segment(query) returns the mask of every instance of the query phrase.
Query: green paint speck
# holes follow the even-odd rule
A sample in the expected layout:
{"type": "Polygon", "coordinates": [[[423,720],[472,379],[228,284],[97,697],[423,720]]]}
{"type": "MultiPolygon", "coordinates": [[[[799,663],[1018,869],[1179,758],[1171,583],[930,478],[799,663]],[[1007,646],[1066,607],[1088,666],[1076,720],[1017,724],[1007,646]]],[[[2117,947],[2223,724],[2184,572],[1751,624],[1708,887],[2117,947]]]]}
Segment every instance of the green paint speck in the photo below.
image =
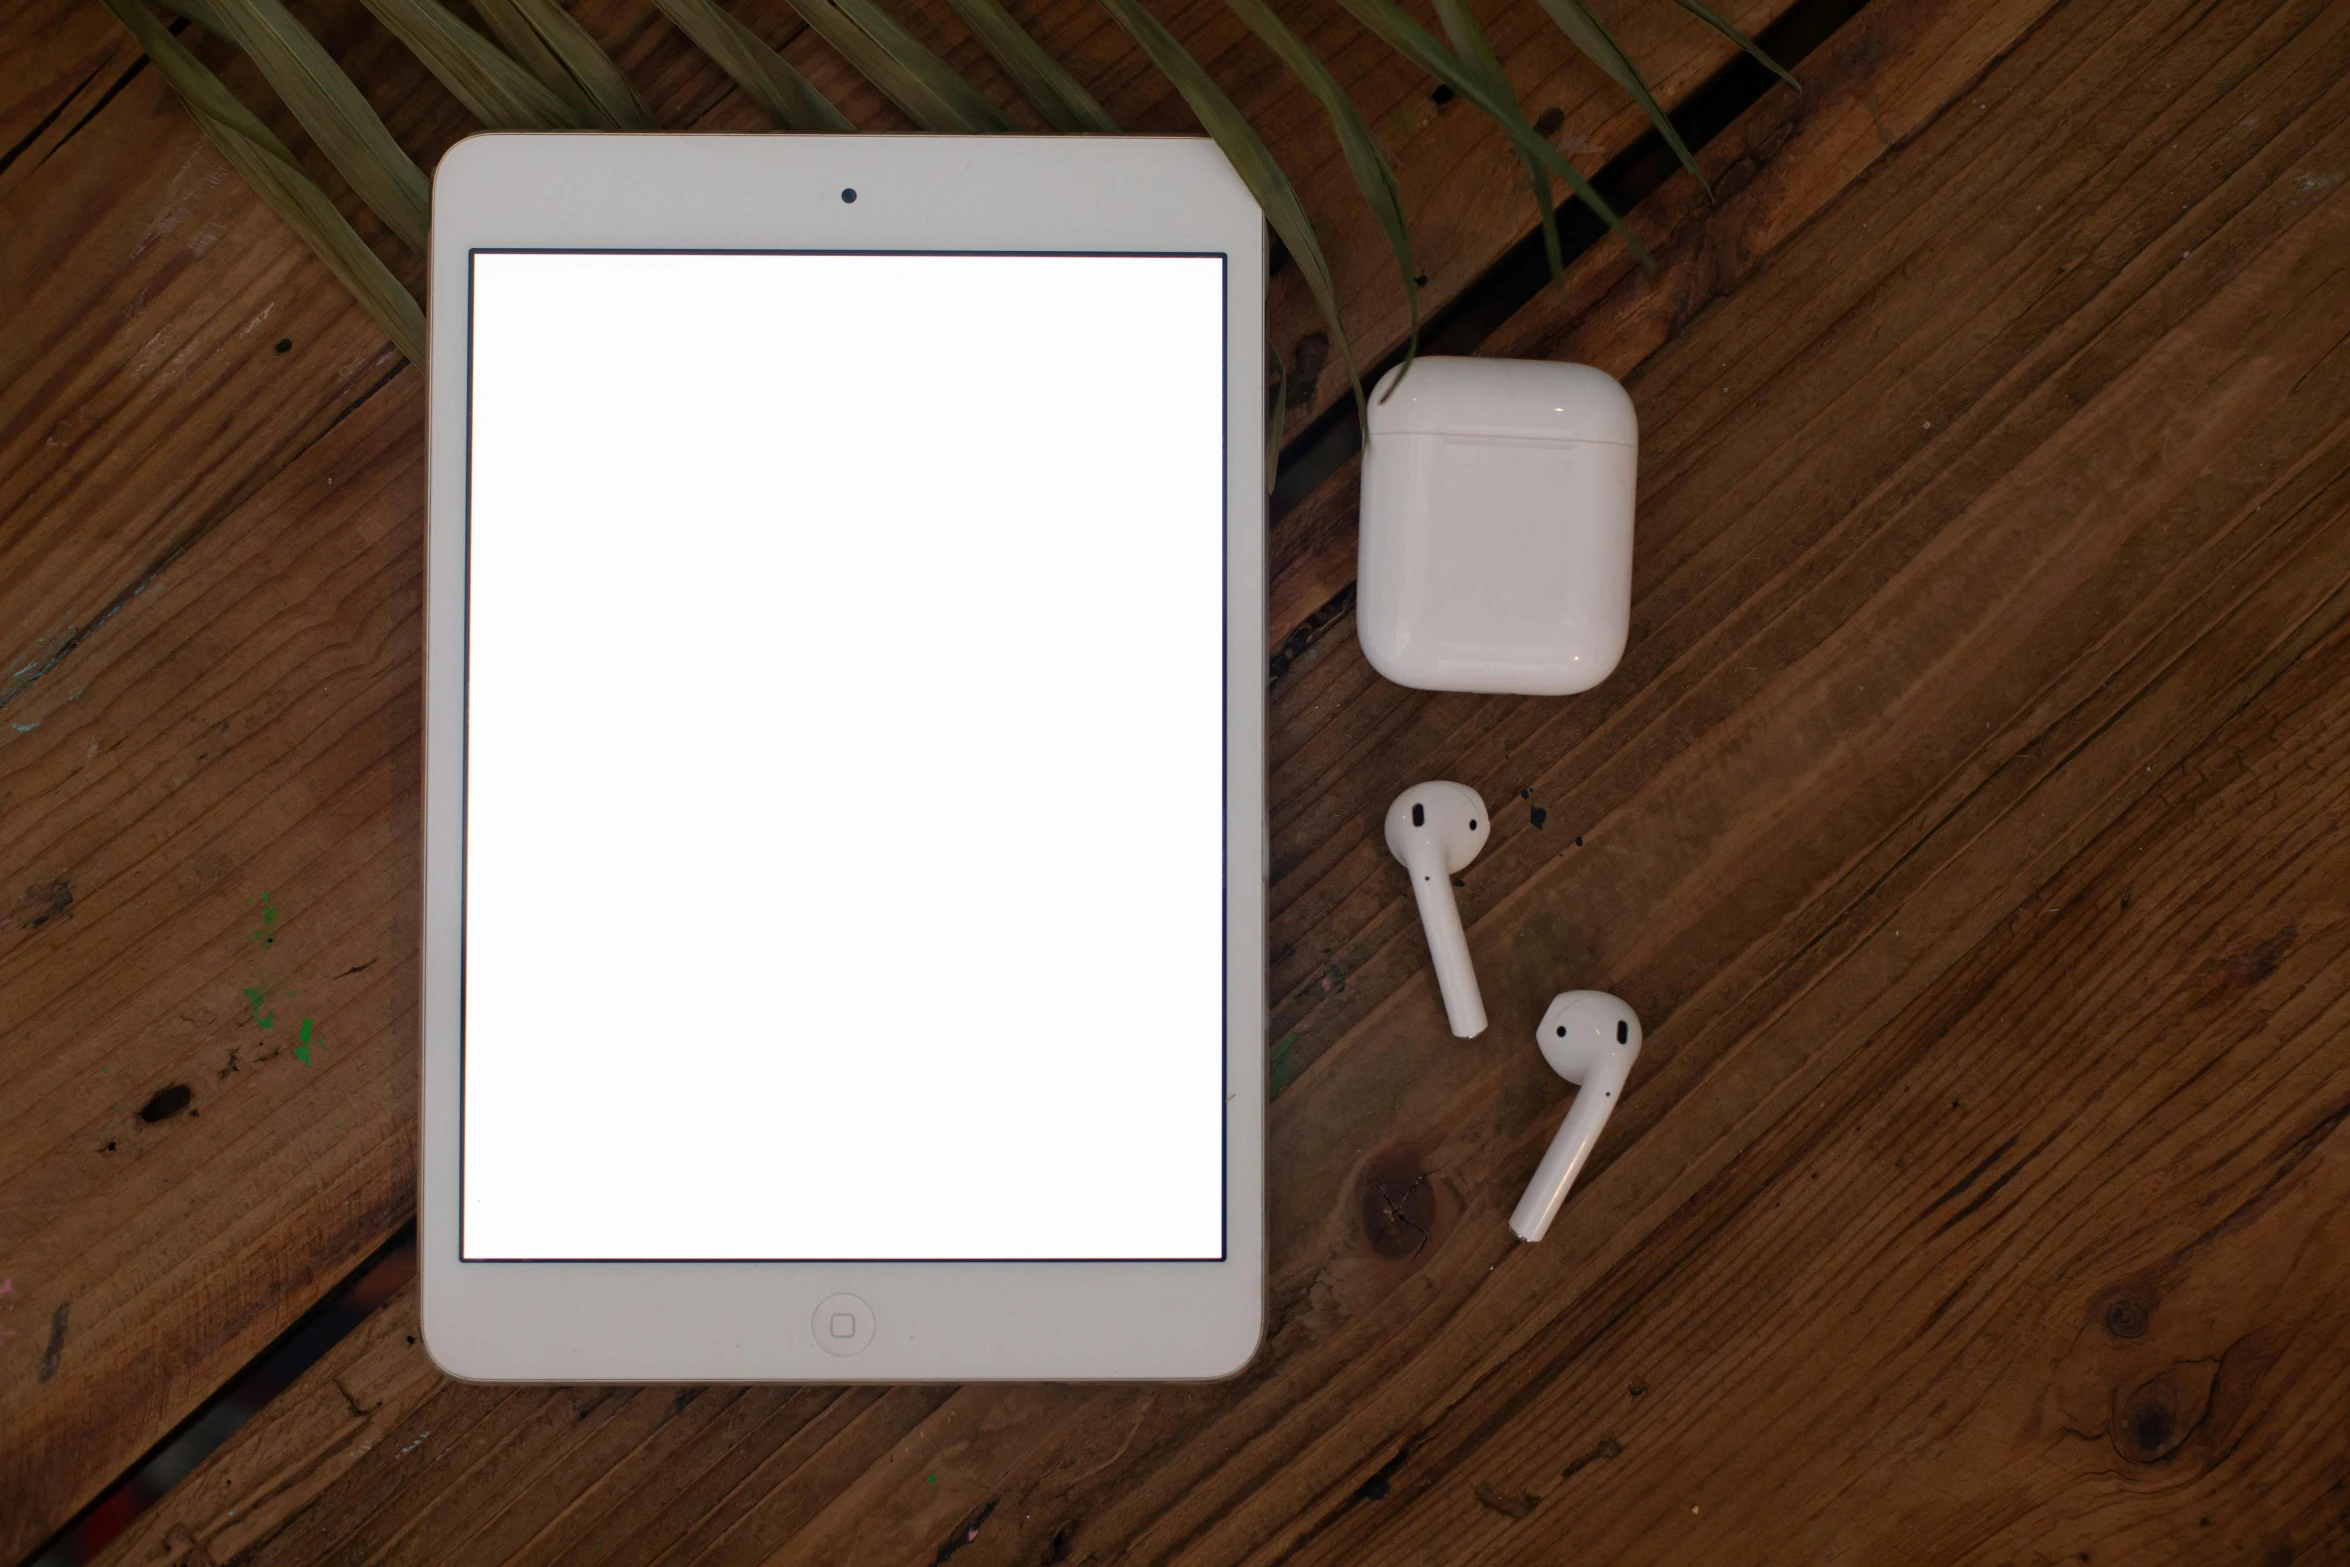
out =
{"type": "Polygon", "coordinates": [[[300,1041],[304,1044],[308,1044],[313,1036],[313,1019],[304,1016],[300,1021],[298,1034],[300,1041]]]}
{"type": "Polygon", "coordinates": [[[268,1029],[274,1026],[274,1011],[264,1014],[261,1009],[265,1002],[279,995],[292,995],[291,991],[280,987],[257,987],[246,987],[242,993],[248,1012],[248,1021],[257,1028],[268,1029]]]}
{"type": "Polygon", "coordinates": [[[1294,1077],[1295,1069],[1290,1060],[1290,1051],[1298,1036],[1293,1031],[1273,1046],[1269,1066],[1269,1098],[1275,1098],[1287,1087],[1294,1077]]]}
{"type": "Polygon", "coordinates": [[[307,1045],[296,1045],[292,1053],[297,1060],[305,1064],[309,1064],[311,1060],[311,1053],[307,1045]]]}
{"type": "Polygon", "coordinates": [[[935,1486],[937,1479],[935,1472],[925,1476],[926,1483],[935,1486]]]}

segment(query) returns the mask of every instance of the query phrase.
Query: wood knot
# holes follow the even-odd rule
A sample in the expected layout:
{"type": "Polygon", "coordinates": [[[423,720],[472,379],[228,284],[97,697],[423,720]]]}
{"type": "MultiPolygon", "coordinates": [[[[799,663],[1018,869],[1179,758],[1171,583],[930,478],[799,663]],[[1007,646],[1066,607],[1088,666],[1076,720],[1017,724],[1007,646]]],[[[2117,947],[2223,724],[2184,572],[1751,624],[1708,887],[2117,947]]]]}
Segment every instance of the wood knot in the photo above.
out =
{"type": "Polygon", "coordinates": [[[1376,1171],[1366,1180],[1362,1201],[1362,1217],[1366,1236],[1373,1251],[1384,1258],[1399,1259],[1415,1255],[1429,1243],[1435,1223],[1435,1197],[1432,1183],[1427,1172],[1404,1174],[1376,1171]]]}
{"type": "Polygon", "coordinates": [[[2143,1337],[2150,1329],[2152,1317],[2160,1299],[2159,1291],[2146,1279],[2132,1279],[2110,1287],[2093,1301],[2088,1315],[2114,1340],[2133,1340],[2143,1337]]]}
{"type": "Polygon", "coordinates": [[[2165,1376],[2143,1385],[2125,1401],[2114,1433],[2115,1447],[2126,1460],[2141,1464],[2157,1462],[2174,1450],[2181,1435],[2175,1388],[2165,1376]]]}
{"type": "Polygon", "coordinates": [[[2150,1303],[2124,1296],[2109,1303],[2104,1314],[2104,1325],[2108,1334],[2117,1339],[2133,1339],[2144,1336],[2150,1324],[2151,1308],[2150,1303]]]}
{"type": "Polygon", "coordinates": [[[2171,1367],[2143,1382],[2121,1399],[2112,1423],[2112,1440],[2118,1454],[2130,1463],[2148,1465],[2166,1461],[2181,1448],[2205,1415],[2217,1366],[2215,1361],[2202,1361],[2171,1367]]]}

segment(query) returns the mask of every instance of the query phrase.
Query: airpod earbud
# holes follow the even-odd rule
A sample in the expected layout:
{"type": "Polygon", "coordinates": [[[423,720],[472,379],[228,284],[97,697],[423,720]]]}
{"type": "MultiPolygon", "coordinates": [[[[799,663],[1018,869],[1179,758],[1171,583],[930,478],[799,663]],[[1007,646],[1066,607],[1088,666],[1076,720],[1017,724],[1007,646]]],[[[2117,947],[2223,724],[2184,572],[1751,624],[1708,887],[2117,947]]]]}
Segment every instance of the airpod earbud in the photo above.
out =
{"type": "Polygon", "coordinates": [[[1452,782],[1428,782],[1409,789],[1395,800],[1386,817],[1385,836],[1392,853],[1409,871],[1450,1025],[1456,1037],[1469,1038],[1483,1031],[1487,1023],[1450,881],[1475,858],[1490,834],[1490,819],[1480,796],[1467,786],[1452,782]]]}
{"type": "Polygon", "coordinates": [[[1619,1101],[1642,1042],[1641,1023],[1630,1007],[1617,997],[1598,991],[1572,991],[1556,996],[1544,1015],[1536,1035],[1544,1057],[1556,1072],[1579,1086],[1575,1101],[1510,1219],[1512,1230],[1527,1242],[1541,1241],[1589,1155],[1610,1113],[1619,1101]]]}

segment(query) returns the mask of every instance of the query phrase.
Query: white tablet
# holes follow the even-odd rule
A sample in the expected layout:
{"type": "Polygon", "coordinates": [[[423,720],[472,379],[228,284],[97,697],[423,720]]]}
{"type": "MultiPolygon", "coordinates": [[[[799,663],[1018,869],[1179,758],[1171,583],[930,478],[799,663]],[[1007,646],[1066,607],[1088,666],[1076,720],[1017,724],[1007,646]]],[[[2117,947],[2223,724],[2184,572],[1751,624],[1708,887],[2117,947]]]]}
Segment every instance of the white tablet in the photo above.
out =
{"type": "Polygon", "coordinates": [[[1259,1341],[1263,1285],[1263,249],[1257,206],[1209,141],[1131,138],[491,135],[455,147],[436,177],[431,272],[421,1235],[424,1335],[442,1368],[468,1378],[631,1381],[1217,1377],[1243,1365],[1259,1341]]]}

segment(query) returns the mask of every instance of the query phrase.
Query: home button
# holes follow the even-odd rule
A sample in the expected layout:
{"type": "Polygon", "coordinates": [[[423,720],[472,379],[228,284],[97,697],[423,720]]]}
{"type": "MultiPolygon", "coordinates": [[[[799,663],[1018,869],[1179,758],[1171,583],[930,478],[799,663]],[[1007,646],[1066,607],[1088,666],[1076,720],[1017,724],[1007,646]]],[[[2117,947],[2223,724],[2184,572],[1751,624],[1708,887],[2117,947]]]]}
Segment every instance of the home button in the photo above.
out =
{"type": "Polygon", "coordinates": [[[876,1318],[868,1304],[855,1295],[843,1293],[829,1296],[817,1304],[811,1319],[811,1330],[817,1346],[830,1354],[840,1357],[854,1356],[870,1346],[876,1327],[876,1318]]]}

